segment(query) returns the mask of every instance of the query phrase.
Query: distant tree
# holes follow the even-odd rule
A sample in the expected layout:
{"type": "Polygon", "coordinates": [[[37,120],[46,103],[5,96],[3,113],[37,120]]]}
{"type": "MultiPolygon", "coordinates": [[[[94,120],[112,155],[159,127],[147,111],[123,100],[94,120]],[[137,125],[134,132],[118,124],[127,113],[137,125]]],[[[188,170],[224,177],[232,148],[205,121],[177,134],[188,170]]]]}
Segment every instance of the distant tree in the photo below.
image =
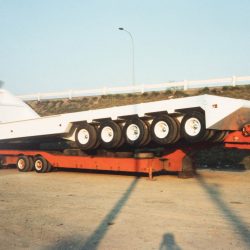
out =
{"type": "Polygon", "coordinates": [[[3,85],[4,83],[1,79],[0,82],[0,89],[3,85]]]}

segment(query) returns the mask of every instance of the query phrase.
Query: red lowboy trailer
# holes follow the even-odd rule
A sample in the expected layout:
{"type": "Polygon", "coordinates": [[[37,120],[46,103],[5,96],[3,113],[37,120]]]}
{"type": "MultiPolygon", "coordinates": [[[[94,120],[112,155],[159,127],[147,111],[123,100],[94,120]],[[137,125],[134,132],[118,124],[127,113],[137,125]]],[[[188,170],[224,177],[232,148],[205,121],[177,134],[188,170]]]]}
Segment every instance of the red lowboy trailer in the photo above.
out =
{"type": "MultiPolygon", "coordinates": [[[[164,153],[159,157],[156,156],[152,153],[140,153],[136,154],[132,157],[122,157],[90,155],[79,156],[67,155],[61,153],[35,150],[0,150],[0,155],[1,165],[8,165],[15,164],[18,170],[24,172],[35,170],[36,172],[41,173],[49,172],[54,168],[64,168],[96,170],[116,171],[142,173],[148,173],[150,179],[152,179],[153,173],[162,171],[177,172],[180,177],[188,177],[193,175],[194,171],[191,156],[192,152],[198,150],[202,147],[206,147],[206,145],[201,145],[197,144],[193,146],[178,145],[170,149],[166,149],[164,153]]],[[[231,133],[224,139],[224,147],[231,148],[246,149],[250,150],[250,125],[245,125],[242,131],[239,131],[231,133]]]]}

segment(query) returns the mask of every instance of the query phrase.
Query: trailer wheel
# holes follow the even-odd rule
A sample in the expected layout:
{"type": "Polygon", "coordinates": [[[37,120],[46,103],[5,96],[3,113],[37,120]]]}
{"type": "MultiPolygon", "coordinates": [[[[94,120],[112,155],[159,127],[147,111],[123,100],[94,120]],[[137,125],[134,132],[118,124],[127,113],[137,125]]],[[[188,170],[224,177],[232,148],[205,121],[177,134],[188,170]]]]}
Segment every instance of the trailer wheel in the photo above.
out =
{"type": "Polygon", "coordinates": [[[46,172],[52,172],[53,168],[51,164],[48,162],[47,161],[48,166],[47,164],[47,168],[46,172]]]}
{"type": "Polygon", "coordinates": [[[96,127],[87,123],[85,124],[83,124],[77,128],[75,135],[75,140],[77,144],[81,149],[86,150],[94,148],[95,146],[98,142],[97,130],[96,127]]]}
{"type": "Polygon", "coordinates": [[[123,133],[127,144],[133,146],[138,146],[142,145],[147,141],[149,134],[149,130],[147,125],[141,120],[139,118],[135,117],[127,121],[123,129],[123,133]]]}
{"type": "Polygon", "coordinates": [[[202,141],[202,140],[206,134],[205,118],[203,114],[199,112],[191,112],[193,113],[189,113],[184,116],[181,123],[181,134],[187,141],[192,143],[202,141]]]}
{"type": "Polygon", "coordinates": [[[209,141],[214,143],[218,142],[222,142],[228,134],[228,131],[218,131],[220,130],[214,132],[216,133],[211,137],[209,141]]]}
{"type": "MultiPolygon", "coordinates": [[[[117,148],[119,148],[123,146],[125,142],[125,140],[124,136],[121,136],[121,139],[119,143],[116,147],[117,148]]],[[[118,124],[119,128],[120,126],[121,132],[122,134],[123,129],[123,125],[122,124],[118,124]]]]}
{"type": "Polygon", "coordinates": [[[226,137],[228,136],[229,132],[230,131],[224,131],[224,135],[220,137],[222,138],[219,138],[219,142],[223,142],[226,137]]]}
{"type": "Polygon", "coordinates": [[[42,157],[43,156],[39,156],[35,158],[34,165],[35,171],[38,173],[43,173],[47,172],[48,167],[48,163],[47,160],[42,157]]]}
{"type": "Polygon", "coordinates": [[[163,114],[156,117],[153,121],[151,125],[151,132],[152,140],[161,145],[172,143],[176,138],[178,132],[178,128],[175,120],[171,117],[167,115],[163,114]]]}
{"type": "Polygon", "coordinates": [[[26,172],[30,170],[30,164],[29,157],[27,156],[21,155],[23,156],[19,156],[16,164],[17,165],[17,169],[21,172],[26,172]]]}
{"type": "Polygon", "coordinates": [[[144,121],[145,125],[146,125],[146,129],[148,132],[148,136],[145,136],[145,137],[142,141],[140,146],[144,146],[148,145],[151,141],[152,137],[151,139],[150,126],[151,126],[149,122],[148,121],[144,121]]]}
{"type": "Polygon", "coordinates": [[[173,117],[173,119],[175,122],[177,129],[176,137],[175,137],[171,143],[175,143],[178,142],[181,137],[180,128],[180,123],[178,119],[173,117]]]}
{"type": "Polygon", "coordinates": [[[122,130],[120,126],[116,123],[113,121],[104,121],[106,122],[102,122],[100,126],[100,138],[102,147],[106,148],[107,149],[115,148],[119,146],[122,139],[122,130]]]}
{"type": "Polygon", "coordinates": [[[34,169],[34,161],[33,157],[29,156],[28,159],[29,157],[29,170],[27,171],[33,171],[34,169]]]}
{"type": "Polygon", "coordinates": [[[202,141],[208,141],[214,136],[215,132],[214,130],[206,130],[206,131],[203,138],[202,137],[202,141]]]}

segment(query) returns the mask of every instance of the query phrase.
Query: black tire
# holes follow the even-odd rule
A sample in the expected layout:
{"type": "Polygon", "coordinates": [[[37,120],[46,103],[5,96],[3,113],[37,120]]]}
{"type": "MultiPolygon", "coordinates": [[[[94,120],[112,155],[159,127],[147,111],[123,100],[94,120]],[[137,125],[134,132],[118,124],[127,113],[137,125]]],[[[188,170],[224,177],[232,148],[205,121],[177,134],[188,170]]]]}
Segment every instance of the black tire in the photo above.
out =
{"type": "Polygon", "coordinates": [[[177,130],[176,136],[173,140],[172,143],[174,143],[178,142],[181,137],[180,128],[180,123],[177,118],[173,118],[176,124],[177,130]]]}
{"type": "Polygon", "coordinates": [[[225,132],[223,137],[220,138],[220,142],[223,142],[229,134],[229,131],[223,131],[225,132]]]}
{"type": "Polygon", "coordinates": [[[193,142],[198,142],[202,141],[207,132],[205,122],[205,117],[202,113],[194,111],[194,112],[186,114],[183,118],[181,124],[181,136],[185,138],[188,142],[195,143],[193,142]],[[193,131],[193,132],[191,131],[192,129],[193,131]],[[189,128],[189,132],[188,130],[189,128]]]}
{"type": "Polygon", "coordinates": [[[214,130],[206,130],[206,132],[203,138],[202,137],[202,141],[208,141],[214,136],[215,132],[214,130]]]}
{"type": "Polygon", "coordinates": [[[127,144],[131,146],[140,146],[144,144],[147,140],[149,135],[149,131],[148,127],[145,122],[136,117],[134,117],[127,121],[123,129],[123,135],[127,144]]]}
{"type": "Polygon", "coordinates": [[[148,132],[148,136],[143,139],[145,140],[142,140],[141,145],[141,146],[145,146],[149,144],[151,142],[152,138],[151,137],[150,126],[151,126],[149,122],[148,121],[144,121],[144,122],[146,126],[146,128],[148,132]]]}
{"type": "Polygon", "coordinates": [[[75,133],[75,140],[79,148],[84,149],[82,150],[87,150],[95,148],[96,146],[100,146],[98,144],[98,138],[97,131],[96,127],[90,124],[86,123],[87,124],[81,124],[77,129],[75,133]]]}
{"type": "Polygon", "coordinates": [[[43,173],[47,172],[48,167],[48,163],[46,159],[45,159],[41,156],[39,156],[35,158],[34,163],[34,167],[36,172],[39,173],[43,173]]]}
{"type": "Polygon", "coordinates": [[[167,115],[163,114],[154,118],[154,120],[153,120],[150,128],[152,140],[161,145],[169,144],[173,142],[176,138],[178,133],[178,128],[175,120],[171,117],[167,115]]]}
{"type": "Polygon", "coordinates": [[[26,172],[30,171],[30,164],[29,157],[27,156],[21,155],[23,156],[20,156],[18,157],[16,165],[18,170],[21,172],[26,172]]]}
{"type": "MultiPolygon", "coordinates": [[[[115,147],[118,148],[119,148],[123,146],[125,142],[125,138],[122,136],[120,141],[119,144],[115,147]]],[[[123,130],[123,125],[121,123],[117,123],[121,130],[122,132],[123,130]]]]}
{"type": "Polygon", "coordinates": [[[217,130],[219,131],[215,131],[215,133],[213,137],[210,137],[212,138],[208,141],[215,143],[220,142],[222,142],[228,134],[228,131],[221,131],[217,130]]]}
{"type": "Polygon", "coordinates": [[[53,168],[51,164],[48,162],[47,161],[48,166],[47,164],[47,168],[46,172],[52,172],[53,168]]]}
{"type": "Polygon", "coordinates": [[[29,156],[28,159],[29,157],[29,171],[33,171],[34,169],[34,161],[33,157],[29,156]]]}
{"type": "Polygon", "coordinates": [[[120,126],[116,123],[113,121],[104,121],[106,122],[102,122],[100,126],[100,137],[101,145],[102,147],[107,149],[116,148],[121,146],[122,136],[122,131],[121,126],[120,126]]]}

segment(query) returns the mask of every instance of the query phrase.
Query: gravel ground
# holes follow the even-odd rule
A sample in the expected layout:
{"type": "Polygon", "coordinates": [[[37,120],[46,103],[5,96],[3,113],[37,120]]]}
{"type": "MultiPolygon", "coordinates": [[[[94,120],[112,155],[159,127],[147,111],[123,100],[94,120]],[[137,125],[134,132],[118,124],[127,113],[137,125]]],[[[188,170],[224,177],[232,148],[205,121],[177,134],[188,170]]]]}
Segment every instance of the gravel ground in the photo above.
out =
{"type": "Polygon", "coordinates": [[[173,175],[165,175],[157,176],[153,182],[144,177],[108,174],[58,171],[46,174],[26,173],[20,173],[15,169],[1,169],[0,174],[0,249],[130,249],[236,249],[250,249],[250,171],[222,171],[200,170],[195,178],[189,179],[180,179],[173,175]]]}

